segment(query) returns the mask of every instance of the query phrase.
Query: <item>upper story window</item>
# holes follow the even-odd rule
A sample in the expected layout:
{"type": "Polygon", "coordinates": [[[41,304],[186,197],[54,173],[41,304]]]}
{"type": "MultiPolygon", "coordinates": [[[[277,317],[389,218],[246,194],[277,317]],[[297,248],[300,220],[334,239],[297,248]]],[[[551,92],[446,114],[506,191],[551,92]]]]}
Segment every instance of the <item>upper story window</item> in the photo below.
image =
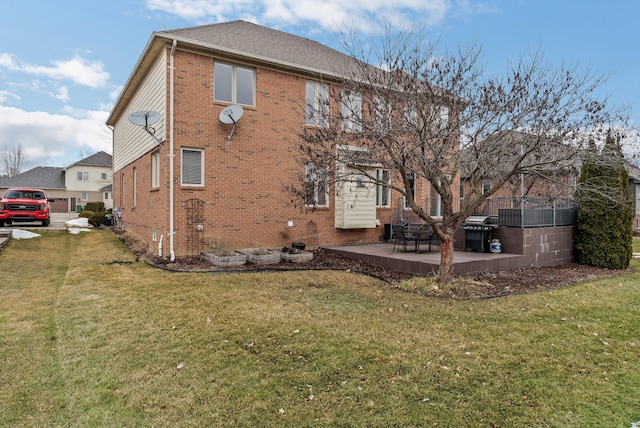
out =
{"type": "Polygon", "coordinates": [[[107,178],[107,173],[101,173],[101,178],[102,180],[106,180],[107,178]]]}
{"type": "Polygon", "coordinates": [[[342,96],[342,129],[346,131],[360,131],[362,128],[361,119],[362,121],[362,98],[360,94],[356,93],[350,93],[346,91],[343,91],[342,96]]]}
{"type": "Polygon", "coordinates": [[[431,109],[431,117],[433,125],[432,129],[437,130],[446,129],[449,123],[449,107],[445,106],[433,106],[431,109]]]}
{"type": "Polygon", "coordinates": [[[255,69],[228,63],[218,62],[214,62],[214,99],[219,101],[255,106],[255,69]]]}
{"type": "Polygon", "coordinates": [[[87,181],[89,180],[89,176],[88,172],[86,172],[78,171],[77,176],[77,180],[80,181],[87,181]]]}
{"type": "Polygon", "coordinates": [[[379,96],[375,96],[372,101],[371,106],[371,115],[373,122],[373,128],[375,132],[383,135],[389,132],[391,128],[393,109],[391,103],[384,100],[379,96]]]}
{"type": "Polygon", "coordinates": [[[328,125],[329,105],[329,90],[328,85],[319,82],[307,81],[306,86],[306,124],[312,126],[325,127],[328,125]]]}

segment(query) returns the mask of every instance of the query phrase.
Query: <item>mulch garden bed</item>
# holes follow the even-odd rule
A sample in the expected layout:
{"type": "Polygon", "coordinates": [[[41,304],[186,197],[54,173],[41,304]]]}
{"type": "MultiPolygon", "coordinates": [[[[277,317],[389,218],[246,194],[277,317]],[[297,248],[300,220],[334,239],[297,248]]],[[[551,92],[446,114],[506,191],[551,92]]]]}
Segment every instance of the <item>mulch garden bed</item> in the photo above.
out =
{"type": "MultiPolygon", "coordinates": [[[[622,272],[576,264],[572,264],[550,267],[529,268],[507,271],[476,273],[459,277],[458,285],[449,289],[451,291],[436,290],[432,293],[422,293],[439,297],[451,297],[471,299],[487,298],[554,289],[575,284],[582,281],[616,275],[622,272]],[[459,286],[467,280],[471,286],[459,286]],[[485,286],[472,286],[481,283],[485,286]]],[[[282,262],[275,265],[261,265],[246,264],[240,266],[218,267],[199,257],[179,257],[172,263],[166,258],[162,258],[148,252],[146,247],[129,234],[113,229],[120,239],[136,254],[139,260],[144,260],[150,265],[174,271],[187,272],[225,272],[293,270],[338,270],[362,273],[378,278],[392,285],[414,278],[415,275],[397,271],[351,259],[332,252],[320,249],[313,252],[313,260],[295,263],[282,262]]]]}

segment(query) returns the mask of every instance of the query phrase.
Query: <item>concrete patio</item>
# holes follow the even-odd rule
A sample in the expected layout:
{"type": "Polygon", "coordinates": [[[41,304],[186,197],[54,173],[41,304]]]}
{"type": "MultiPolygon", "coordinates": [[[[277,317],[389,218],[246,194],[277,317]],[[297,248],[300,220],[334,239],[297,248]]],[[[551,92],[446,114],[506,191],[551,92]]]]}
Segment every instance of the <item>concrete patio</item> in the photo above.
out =
{"type": "MultiPolygon", "coordinates": [[[[394,244],[390,242],[372,243],[353,245],[323,247],[323,249],[337,253],[350,258],[403,272],[426,276],[437,274],[440,262],[440,252],[436,251],[416,253],[407,247],[407,253],[397,248],[394,252],[394,244]]],[[[519,268],[531,266],[529,258],[519,254],[480,252],[476,252],[461,250],[455,250],[454,255],[454,274],[465,274],[489,271],[514,270],[519,268]]]]}

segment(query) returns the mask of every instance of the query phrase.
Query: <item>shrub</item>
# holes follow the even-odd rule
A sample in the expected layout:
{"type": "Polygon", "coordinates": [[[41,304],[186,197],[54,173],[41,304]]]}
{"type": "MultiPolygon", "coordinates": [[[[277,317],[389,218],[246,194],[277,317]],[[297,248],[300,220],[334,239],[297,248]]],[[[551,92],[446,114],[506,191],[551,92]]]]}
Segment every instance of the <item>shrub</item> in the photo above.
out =
{"type": "Polygon", "coordinates": [[[78,214],[78,217],[81,218],[90,218],[93,214],[94,216],[95,212],[87,210],[84,210],[78,214]]]}
{"type": "Polygon", "coordinates": [[[109,225],[110,223],[106,216],[107,213],[103,211],[104,212],[97,212],[92,214],[88,219],[89,224],[95,227],[99,227],[101,225],[109,225]]]}
{"type": "Polygon", "coordinates": [[[95,213],[101,212],[105,212],[105,207],[104,202],[100,202],[94,201],[96,202],[87,202],[85,209],[89,211],[91,211],[95,213]]]}
{"type": "Polygon", "coordinates": [[[599,152],[594,142],[590,142],[588,155],[583,162],[576,199],[578,206],[578,220],[575,239],[576,261],[581,264],[612,269],[624,269],[628,267],[631,257],[633,213],[630,196],[628,173],[624,167],[624,159],[618,139],[608,134],[603,150],[599,152]]]}

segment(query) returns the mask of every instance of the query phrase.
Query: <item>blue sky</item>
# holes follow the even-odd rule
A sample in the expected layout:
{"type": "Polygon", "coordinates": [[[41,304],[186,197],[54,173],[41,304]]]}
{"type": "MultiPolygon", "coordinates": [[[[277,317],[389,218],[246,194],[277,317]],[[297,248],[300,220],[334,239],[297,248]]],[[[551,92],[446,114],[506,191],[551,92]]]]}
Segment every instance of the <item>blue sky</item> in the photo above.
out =
{"type": "Polygon", "coordinates": [[[389,16],[422,29],[449,47],[476,41],[483,48],[483,60],[491,71],[498,72],[525,51],[541,50],[550,64],[575,63],[599,73],[614,73],[602,88],[602,95],[610,95],[613,103],[631,105],[635,123],[640,123],[640,36],[635,28],[640,12],[640,2],[636,0],[328,0],[30,0],[11,1],[3,0],[0,16],[0,152],[19,143],[25,151],[25,170],[38,166],[65,166],[101,150],[111,153],[110,132],[104,123],[121,89],[154,31],[242,19],[316,40],[337,48],[336,30],[344,25],[373,35],[389,16]]]}

